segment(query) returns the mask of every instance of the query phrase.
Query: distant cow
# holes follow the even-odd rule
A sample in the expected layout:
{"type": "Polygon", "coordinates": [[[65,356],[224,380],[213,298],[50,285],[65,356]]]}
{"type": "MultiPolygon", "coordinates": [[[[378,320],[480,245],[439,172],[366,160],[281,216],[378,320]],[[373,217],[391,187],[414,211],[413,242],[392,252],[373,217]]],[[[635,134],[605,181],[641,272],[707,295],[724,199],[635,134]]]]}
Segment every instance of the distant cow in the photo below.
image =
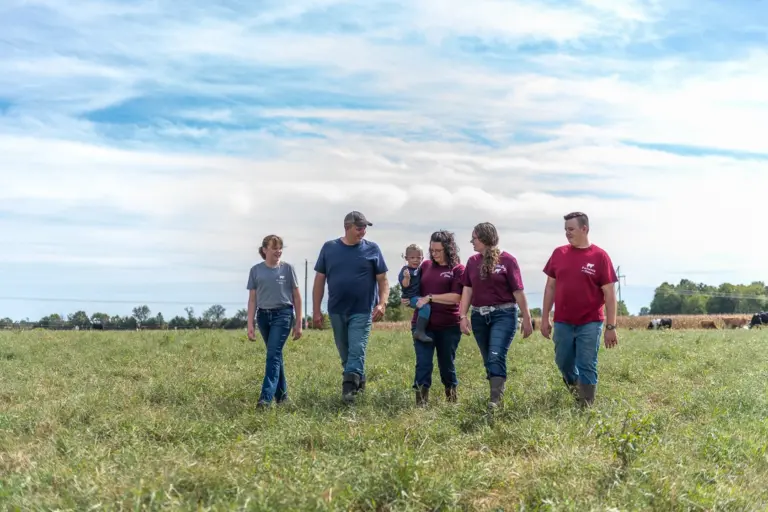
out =
{"type": "Polygon", "coordinates": [[[672,318],[655,318],[650,321],[648,325],[647,329],[655,329],[672,328],[672,318]]]}
{"type": "Polygon", "coordinates": [[[723,319],[725,327],[734,329],[743,327],[747,325],[748,321],[746,318],[738,318],[731,317],[723,319]]]}
{"type": "MultiPolygon", "coordinates": [[[[520,316],[519,315],[517,324],[518,326],[518,330],[519,330],[522,324],[522,316],[520,316]]],[[[531,318],[532,327],[535,331],[536,327],[536,324],[535,319],[531,318]]]]}
{"type": "Polygon", "coordinates": [[[700,324],[701,328],[708,329],[717,329],[717,326],[714,321],[701,321],[700,324]]]}
{"type": "Polygon", "coordinates": [[[768,312],[761,312],[753,315],[749,325],[749,329],[759,326],[768,325],[768,312]]]}

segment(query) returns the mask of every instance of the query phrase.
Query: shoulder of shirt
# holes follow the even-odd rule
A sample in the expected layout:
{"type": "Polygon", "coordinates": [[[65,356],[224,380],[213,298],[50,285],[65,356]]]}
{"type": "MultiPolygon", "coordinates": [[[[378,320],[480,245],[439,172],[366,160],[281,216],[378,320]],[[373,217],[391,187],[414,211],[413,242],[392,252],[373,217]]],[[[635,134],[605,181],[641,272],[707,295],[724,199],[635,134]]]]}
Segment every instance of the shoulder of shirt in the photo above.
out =
{"type": "Polygon", "coordinates": [[[515,260],[516,260],[516,257],[509,252],[505,250],[502,250],[500,253],[500,258],[509,258],[515,260]]]}
{"type": "Polygon", "coordinates": [[[474,262],[482,259],[482,257],[483,257],[481,253],[476,253],[474,254],[468,258],[467,262],[467,266],[470,262],[474,262]]]}
{"type": "Polygon", "coordinates": [[[258,268],[262,266],[265,266],[265,262],[262,261],[262,262],[256,264],[252,266],[250,270],[251,272],[255,272],[257,269],[258,268]]]}
{"type": "Polygon", "coordinates": [[[364,239],[362,239],[361,244],[363,246],[367,246],[373,249],[379,249],[379,245],[375,242],[370,240],[364,239]]]}

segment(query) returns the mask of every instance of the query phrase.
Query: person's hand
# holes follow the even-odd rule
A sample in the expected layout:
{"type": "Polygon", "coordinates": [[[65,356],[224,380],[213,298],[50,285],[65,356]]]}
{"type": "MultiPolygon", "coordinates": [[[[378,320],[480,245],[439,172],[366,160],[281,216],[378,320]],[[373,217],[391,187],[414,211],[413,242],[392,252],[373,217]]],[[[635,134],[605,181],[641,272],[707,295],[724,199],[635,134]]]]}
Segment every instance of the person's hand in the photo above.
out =
{"type": "Polygon", "coordinates": [[[609,349],[615,347],[618,343],[618,339],[616,329],[610,330],[605,330],[604,335],[604,343],[606,348],[609,349]]]}
{"type": "Polygon", "coordinates": [[[533,333],[533,329],[531,320],[530,318],[526,319],[524,318],[522,322],[522,326],[523,338],[528,338],[533,333]]]}
{"type": "Polygon", "coordinates": [[[552,330],[552,325],[548,317],[541,319],[540,326],[540,332],[545,338],[550,339],[551,334],[552,330]]]}
{"type": "Polygon", "coordinates": [[[296,340],[300,339],[302,335],[302,323],[301,319],[298,319],[295,324],[293,331],[293,339],[296,340]]]}
{"type": "Polygon", "coordinates": [[[313,312],[313,325],[315,329],[322,329],[323,327],[323,317],[322,313],[318,311],[319,312],[313,312]]]}
{"type": "Polygon", "coordinates": [[[373,312],[373,321],[377,321],[382,319],[384,316],[386,305],[382,304],[377,304],[374,309],[373,312]]]}
{"type": "Polygon", "coordinates": [[[403,269],[402,278],[405,279],[409,277],[409,271],[408,267],[404,267],[403,269]]]}
{"type": "Polygon", "coordinates": [[[416,308],[420,308],[430,302],[429,299],[429,297],[420,297],[417,302],[416,304],[416,308]]]}
{"type": "Polygon", "coordinates": [[[410,300],[406,298],[402,298],[401,300],[401,304],[405,306],[409,305],[410,301],[410,300]]]}
{"type": "Polygon", "coordinates": [[[249,325],[247,329],[247,336],[250,341],[255,341],[255,329],[253,325],[249,325]]]}
{"type": "Polygon", "coordinates": [[[470,323],[468,318],[465,317],[461,319],[460,324],[460,328],[462,333],[466,335],[472,334],[471,333],[471,328],[470,323]]]}

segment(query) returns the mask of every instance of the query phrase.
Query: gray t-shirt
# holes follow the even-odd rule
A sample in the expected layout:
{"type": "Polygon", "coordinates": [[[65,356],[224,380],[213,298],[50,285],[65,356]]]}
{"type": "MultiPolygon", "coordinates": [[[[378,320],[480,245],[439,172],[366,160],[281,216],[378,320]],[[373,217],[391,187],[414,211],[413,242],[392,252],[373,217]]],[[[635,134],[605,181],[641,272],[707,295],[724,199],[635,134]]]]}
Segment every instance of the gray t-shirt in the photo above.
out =
{"type": "Polygon", "coordinates": [[[264,261],[250,268],[247,290],[255,289],[257,307],[261,309],[273,309],[293,305],[293,290],[299,285],[293,265],[281,261],[277,268],[269,268],[264,261]]]}

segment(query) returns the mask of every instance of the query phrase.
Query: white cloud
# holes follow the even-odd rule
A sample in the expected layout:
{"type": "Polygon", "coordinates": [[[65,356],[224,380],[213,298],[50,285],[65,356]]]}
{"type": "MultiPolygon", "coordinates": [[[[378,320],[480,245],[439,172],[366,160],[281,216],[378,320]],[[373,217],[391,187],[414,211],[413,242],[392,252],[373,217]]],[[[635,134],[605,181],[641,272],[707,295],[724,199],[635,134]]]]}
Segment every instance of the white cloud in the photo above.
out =
{"type": "Polygon", "coordinates": [[[755,211],[768,184],[768,160],[727,155],[739,151],[765,152],[761,135],[768,130],[766,52],[745,50],[726,61],[672,53],[621,59],[605,48],[655,41],[670,30],[662,3],[588,0],[562,7],[532,2],[441,2],[394,3],[380,18],[371,15],[381,6],[322,1],[272,5],[246,14],[193,6],[184,16],[162,10],[160,4],[133,8],[107,2],[74,9],[58,2],[35,2],[55,12],[22,37],[17,27],[8,33],[14,49],[0,63],[0,224],[15,244],[3,257],[6,263],[67,264],[115,269],[130,266],[157,271],[160,282],[223,281],[240,297],[243,270],[252,264],[261,236],[276,231],[287,239],[286,259],[313,261],[323,240],[340,235],[344,213],[359,208],[375,222],[369,236],[382,244],[394,275],[403,248],[414,241],[425,245],[431,230],[454,228],[466,259],[472,225],[488,220],[500,226],[503,246],[518,256],[535,302],[540,300],[541,267],[555,245],[563,243],[561,215],[576,209],[591,214],[595,242],[607,248],[636,286],[681,278],[680,269],[737,267],[741,280],[760,278],[765,243],[755,211]],[[131,119],[113,124],[89,121],[83,113],[152,96],[131,119]],[[709,152],[680,154],[650,149],[638,143],[696,146],[709,152]],[[460,50],[455,36],[475,38],[490,47],[487,54],[460,50]],[[518,48],[535,41],[556,46],[529,54],[518,48]],[[67,27],[75,37],[61,38],[47,33],[67,27]],[[333,16],[354,28],[340,34],[333,16]]]}

